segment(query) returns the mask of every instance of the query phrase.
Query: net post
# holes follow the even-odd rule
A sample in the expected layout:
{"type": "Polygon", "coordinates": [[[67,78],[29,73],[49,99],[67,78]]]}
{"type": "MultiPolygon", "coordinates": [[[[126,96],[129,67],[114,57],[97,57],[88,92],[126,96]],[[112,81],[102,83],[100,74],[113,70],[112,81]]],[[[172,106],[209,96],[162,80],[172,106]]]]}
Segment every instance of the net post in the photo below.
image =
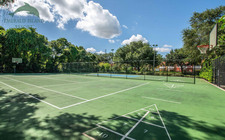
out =
{"type": "Polygon", "coordinates": [[[126,64],[126,79],[128,79],[127,73],[128,75],[127,68],[128,64],[127,66],[126,64]]]}
{"type": "Polygon", "coordinates": [[[99,62],[97,62],[97,77],[99,77],[99,62]]]}
{"type": "Polygon", "coordinates": [[[144,70],[144,80],[146,80],[146,72],[144,70]]]}
{"type": "Polygon", "coordinates": [[[167,78],[166,82],[168,82],[168,78],[169,74],[168,75],[169,72],[168,67],[167,65],[167,78]]]}
{"type": "Polygon", "coordinates": [[[14,74],[16,74],[16,65],[13,66],[14,70],[14,74]]]}
{"type": "Polygon", "coordinates": [[[110,78],[112,78],[112,62],[110,65],[110,78]]]}
{"type": "Polygon", "coordinates": [[[196,74],[195,63],[194,64],[194,84],[196,84],[196,74]]]}

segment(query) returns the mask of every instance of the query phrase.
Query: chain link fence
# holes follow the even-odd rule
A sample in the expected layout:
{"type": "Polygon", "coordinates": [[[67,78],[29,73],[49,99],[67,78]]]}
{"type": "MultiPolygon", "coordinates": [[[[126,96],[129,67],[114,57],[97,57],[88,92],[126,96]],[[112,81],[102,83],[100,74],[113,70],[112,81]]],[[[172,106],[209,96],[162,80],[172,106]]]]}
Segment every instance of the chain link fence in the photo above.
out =
{"type": "Polygon", "coordinates": [[[166,61],[162,63],[155,67],[154,66],[153,61],[146,61],[138,60],[140,61],[120,62],[101,62],[97,63],[93,62],[85,62],[63,63],[61,67],[63,73],[71,73],[84,75],[88,76],[107,77],[114,78],[135,79],[143,80],[160,81],[170,82],[189,83],[195,84],[195,76],[197,71],[200,71],[200,67],[194,66],[195,65],[183,64],[181,64],[183,65],[167,63],[166,61]]]}
{"type": "Polygon", "coordinates": [[[213,83],[220,87],[224,88],[225,90],[225,55],[223,56],[222,56],[212,61],[214,62],[212,62],[213,68],[213,83]]]}

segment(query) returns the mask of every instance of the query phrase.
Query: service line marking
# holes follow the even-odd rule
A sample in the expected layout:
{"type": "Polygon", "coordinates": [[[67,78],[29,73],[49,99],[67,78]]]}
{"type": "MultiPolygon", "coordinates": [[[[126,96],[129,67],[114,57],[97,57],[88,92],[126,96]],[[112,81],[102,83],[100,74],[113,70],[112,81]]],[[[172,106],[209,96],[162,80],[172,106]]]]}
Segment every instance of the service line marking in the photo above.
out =
{"type": "Polygon", "coordinates": [[[181,102],[178,102],[167,100],[155,98],[142,96],[142,98],[150,99],[153,100],[157,100],[165,102],[173,103],[177,104],[181,104],[181,102]]]}
{"type": "Polygon", "coordinates": [[[148,84],[150,83],[145,83],[137,86],[136,86],[126,89],[112,93],[98,97],[91,99],[81,102],[74,104],[64,107],[63,107],[60,109],[64,109],[75,106],[85,103],[96,100],[106,97],[117,94],[123,92],[131,90],[148,84]]]}
{"type": "MultiPolygon", "coordinates": [[[[146,83],[136,86],[126,89],[112,93],[98,97],[91,99],[88,100],[86,99],[81,98],[82,100],[86,100],[75,104],[73,104],[68,106],[62,107],[61,108],[54,105],[45,101],[39,99],[33,96],[22,91],[11,86],[7,84],[8,86],[9,87],[10,87],[18,91],[30,96],[31,97],[47,104],[51,106],[61,110],[75,106],[85,103],[96,100],[109,96],[117,94],[123,92],[131,90],[145,85],[150,84],[148,83],[150,82],[146,83]]],[[[13,80],[14,81],[19,82],[32,86],[36,87],[50,91],[61,94],[69,96],[76,98],[80,98],[80,97],[73,96],[68,94],[56,91],[42,87],[35,85],[24,82],[14,79],[9,78],[7,77],[3,77],[9,80],[13,80]]]]}

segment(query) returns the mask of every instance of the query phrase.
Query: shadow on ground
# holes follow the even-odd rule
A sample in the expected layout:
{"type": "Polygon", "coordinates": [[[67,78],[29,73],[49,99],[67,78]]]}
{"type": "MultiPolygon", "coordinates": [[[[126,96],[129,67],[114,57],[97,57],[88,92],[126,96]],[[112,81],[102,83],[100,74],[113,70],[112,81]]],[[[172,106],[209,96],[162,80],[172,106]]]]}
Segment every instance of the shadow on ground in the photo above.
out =
{"type": "MultiPolygon", "coordinates": [[[[79,140],[83,132],[94,127],[94,121],[100,121],[100,118],[92,115],[82,114],[74,114],[64,113],[60,115],[53,117],[48,116],[43,118],[39,118],[35,117],[35,113],[38,109],[37,104],[40,102],[24,94],[10,94],[8,90],[8,92],[4,90],[0,90],[0,139],[4,140],[8,140],[41,139],[55,139],[53,140],[62,139],[74,139],[79,140]]],[[[40,99],[45,99],[45,97],[41,97],[37,95],[32,95],[40,99]]]]}
{"type": "MultiPolygon", "coordinates": [[[[82,133],[95,127],[94,123],[95,124],[102,121],[101,117],[85,114],[79,114],[63,113],[57,116],[53,117],[48,116],[43,118],[39,118],[35,117],[35,112],[39,109],[38,106],[39,101],[31,98],[26,95],[22,94],[12,94],[11,91],[4,90],[0,90],[0,139],[5,140],[13,140],[36,139],[52,139],[56,140],[60,139],[71,140],[79,140],[83,138],[82,133]]],[[[222,126],[210,125],[207,123],[193,120],[186,116],[183,116],[174,112],[170,112],[163,110],[160,112],[166,125],[172,139],[175,140],[221,140],[225,138],[225,127],[223,123],[222,126]],[[187,131],[187,129],[192,129],[196,131],[199,131],[205,134],[205,136],[201,138],[193,138],[187,131]]],[[[128,121],[128,125],[124,127],[124,119],[122,123],[118,123],[113,129],[120,132],[122,128],[128,127],[130,122],[128,121]]],[[[154,132],[155,140],[163,140],[156,137],[161,133],[154,132]]],[[[41,99],[45,99],[45,97],[41,97],[37,95],[32,95],[41,99]]],[[[112,118],[117,117],[117,115],[113,115],[112,118]]]]}

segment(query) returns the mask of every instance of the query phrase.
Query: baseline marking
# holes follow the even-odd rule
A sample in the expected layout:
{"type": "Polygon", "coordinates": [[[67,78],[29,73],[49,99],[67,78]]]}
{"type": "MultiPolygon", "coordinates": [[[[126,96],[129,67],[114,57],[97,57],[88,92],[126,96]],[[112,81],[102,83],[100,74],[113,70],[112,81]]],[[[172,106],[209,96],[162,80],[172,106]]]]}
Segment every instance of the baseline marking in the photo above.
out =
{"type": "Polygon", "coordinates": [[[49,89],[39,86],[27,83],[19,80],[13,79],[6,77],[4,77],[4,78],[12,80],[18,82],[28,85],[32,86],[46,90],[60,94],[68,96],[82,100],[88,101],[89,100],[76,96],[75,96],[61,92],[49,89]]]}
{"type": "Polygon", "coordinates": [[[105,95],[91,99],[78,103],[64,107],[60,108],[63,109],[64,109],[75,106],[88,102],[96,100],[109,96],[117,94],[123,92],[131,90],[148,84],[150,83],[145,83],[134,87],[133,87],[119,91],[105,95]]]}
{"type": "Polygon", "coordinates": [[[0,82],[1,83],[17,91],[26,95],[30,96],[30,97],[42,102],[51,106],[60,110],[61,108],[58,107],[52,104],[37,98],[31,95],[20,90],[5,83],[1,81],[0,82]]]}
{"type": "Polygon", "coordinates": [[[142,98],[150,99],[153,100],[157,100],[167,102],[178,104],[181,104],[181,102],[170,101],[168,100],[161,99],[149,97],[142,96],[142,98]]]}
{"type": "Polygon", "coordinates": [[[121,140],[124,140],[126,137],[127,139],[127,137],[137,126],[141,121],[142,123],[142,120],[149,114],[149,110],[135,125],[129,130],[121,140]]]}

